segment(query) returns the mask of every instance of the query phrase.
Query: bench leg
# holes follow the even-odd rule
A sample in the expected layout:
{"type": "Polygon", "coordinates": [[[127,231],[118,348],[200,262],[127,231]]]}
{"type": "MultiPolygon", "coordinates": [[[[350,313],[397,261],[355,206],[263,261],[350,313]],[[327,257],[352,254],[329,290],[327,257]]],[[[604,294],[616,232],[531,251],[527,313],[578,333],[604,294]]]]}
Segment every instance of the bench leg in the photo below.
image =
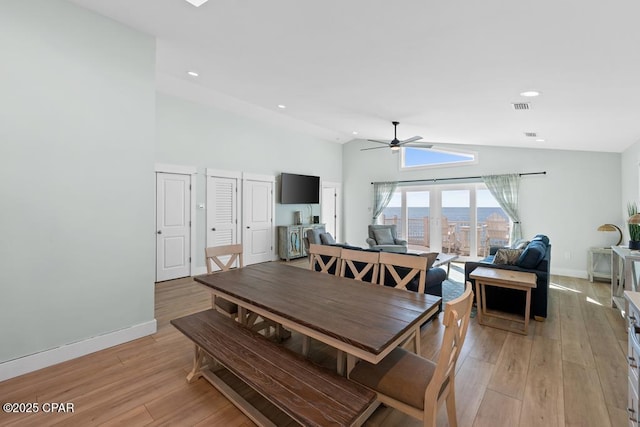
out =
{"type": "Polygon", "coordinates": [[[196,380],[202,376],[202,372],[203,362],[206,355],[204,351],[200,347],[196,345],[194,355],[194,362],[193,367],[191,371],[187,376],[187,383],[191,383],[196,380]]]}

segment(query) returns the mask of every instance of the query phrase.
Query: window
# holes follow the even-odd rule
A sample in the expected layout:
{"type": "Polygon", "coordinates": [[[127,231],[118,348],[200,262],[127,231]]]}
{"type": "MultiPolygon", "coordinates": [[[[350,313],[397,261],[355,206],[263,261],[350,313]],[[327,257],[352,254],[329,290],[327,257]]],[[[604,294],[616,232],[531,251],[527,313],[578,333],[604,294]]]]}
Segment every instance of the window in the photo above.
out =
{"type": "Polygon", "coordinates": [[[476,153],[451,150],[443,150],[432,148],[404,147],[401,150],[401,169],[410,169],[430,167],[438,167],[452,165],[458,166],[462,164],[473,164],[477,162],[477,157],[476,153]]]}
{"type": "Polygon", "coordinates": [[[378,222],[385,224],[396,224],[399,236],[407,240],[412,249],[427,251],[436,251],[474,258],[488,256],[490,246],[503,246],[508,244],[511,224],[507,215],[500,207],[484,184],[474,184],[430,185],[399,187],[388,205],[380,216],[378,222]]]}

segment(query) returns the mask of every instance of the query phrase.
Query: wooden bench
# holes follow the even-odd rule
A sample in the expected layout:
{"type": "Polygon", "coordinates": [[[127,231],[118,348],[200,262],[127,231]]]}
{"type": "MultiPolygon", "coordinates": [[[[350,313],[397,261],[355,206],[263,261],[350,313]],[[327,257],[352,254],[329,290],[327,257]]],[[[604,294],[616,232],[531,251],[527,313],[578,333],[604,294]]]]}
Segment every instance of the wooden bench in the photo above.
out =
{"type": "Polygon", "coordinates": [[[195,343],[196,349],[193,369],[186,379],[190,382],[203,376],[254,422],[259,425],[270,426],[274,425],[269,419],[252,406],[214,373],[216,368],[224,367],[300,424],[306,426],[361,425],[376,408],[375,393],[370,390],[315,364],[302,356],[271,341],[213,310],[208,310],[170,321],[174,326],[195,343]],[[216,366],[204,366],[205,354],[215,361],[216,366]]]}

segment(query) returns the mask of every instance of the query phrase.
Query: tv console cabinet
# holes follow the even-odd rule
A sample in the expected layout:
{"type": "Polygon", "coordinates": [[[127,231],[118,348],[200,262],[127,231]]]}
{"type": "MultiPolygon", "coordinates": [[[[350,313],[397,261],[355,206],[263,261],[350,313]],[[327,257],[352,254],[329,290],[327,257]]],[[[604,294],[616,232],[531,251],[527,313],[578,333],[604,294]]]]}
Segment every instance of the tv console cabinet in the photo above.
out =
{"type": "Polygon", "coordinates": [[[278,226],[278,253],[280,258],[287,260],[304,257],[307,255],[303,242],[303,238],[306,234],[306,230],[325,226],[325,224],[300,224],[296,225],[278,226]]]}

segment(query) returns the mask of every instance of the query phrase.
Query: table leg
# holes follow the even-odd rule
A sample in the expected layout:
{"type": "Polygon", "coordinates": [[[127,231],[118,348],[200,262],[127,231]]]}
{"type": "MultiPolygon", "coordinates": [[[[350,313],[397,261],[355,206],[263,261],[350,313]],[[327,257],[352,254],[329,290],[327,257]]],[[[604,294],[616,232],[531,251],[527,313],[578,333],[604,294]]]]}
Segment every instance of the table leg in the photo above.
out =
{"type": "Polygon", "coordinates": [[[199,346],[195,345],[194,359],[193,366],[191,372],[187,376],[187,383],[191,383],[196,380],[202,376],[202,367],[205,355],[205,353],[199,346]]]}
{"type": "Polygon", "coordinates": [[[347,373],[347,378],[353,369],[358,359],[356,356],[349,354],[346,355],[347,373]]]}
{"type": "Polygon", "coordinates": [[[476,293],[477,300],[476,305],[477,303],[477,309],[478,323],[484,325],[484,316],[486,305],[486,301],[485,290],[484,284],[476,280],[477,295],[476,293]]]}
{"type": "Polygon", "coordinates": [[[525,317],[524,322],[524,334],[527,335],[528,333],[528,329],[530,313],[531,288],[528,288],[525,290],[526,294],[525,317]]]}
{"type": "Polygon", "coordinates": [[[239,306],[238,309],[238,319],[241,324],[246,325],[247,325],[247,309],[243,307],[239,306]]]}
{"type": "Polygon", "coordinates": [[[342,376],[345,376],[345,353],[341,350],[337,350],[336,357],[336,369],[338,374],[342,376]]]}

